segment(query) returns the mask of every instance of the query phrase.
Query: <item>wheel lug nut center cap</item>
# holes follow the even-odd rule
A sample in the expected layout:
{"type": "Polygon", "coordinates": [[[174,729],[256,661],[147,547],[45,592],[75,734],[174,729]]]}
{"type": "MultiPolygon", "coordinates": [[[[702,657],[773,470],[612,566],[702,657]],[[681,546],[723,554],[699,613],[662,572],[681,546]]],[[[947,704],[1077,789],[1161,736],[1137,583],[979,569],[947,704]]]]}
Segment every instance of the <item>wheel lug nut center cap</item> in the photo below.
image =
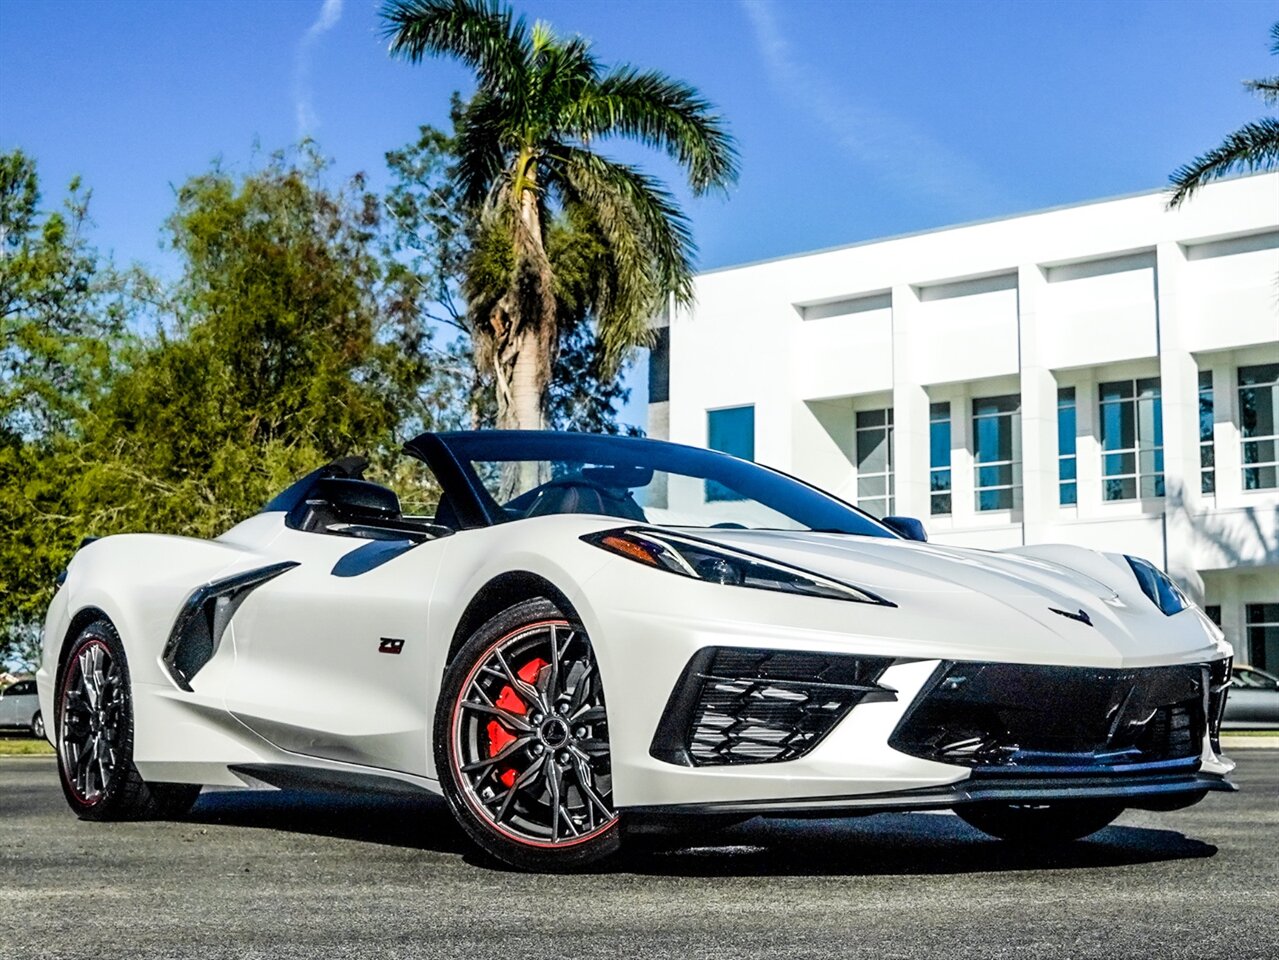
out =
{"type": "Polygon", "coordinates": [[[542,743],[553,749],[563,746],[569,740],[569,730],[568,725],[563,719],[556,717],[550,717],[543,721],[538,728],[538,736],[542,743]]]}

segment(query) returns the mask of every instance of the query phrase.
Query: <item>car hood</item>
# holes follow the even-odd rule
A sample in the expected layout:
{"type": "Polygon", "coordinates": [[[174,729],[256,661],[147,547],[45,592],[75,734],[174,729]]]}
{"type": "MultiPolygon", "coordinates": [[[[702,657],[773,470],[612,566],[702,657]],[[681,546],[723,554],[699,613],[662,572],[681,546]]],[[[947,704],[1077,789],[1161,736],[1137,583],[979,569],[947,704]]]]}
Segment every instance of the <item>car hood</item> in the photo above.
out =
{"type": "Polygon", "coordinates": [[[1018,548],[1017,552],[981,550],[902,540],[825,533],[701,528],[682,531],[697,538],[760,555],[869,590],[911,613],[939,638],[947,632],[969,632],[974,625],[989,624],[991,658],[1014,656],[1037,644],[1095,651],[1094,661],[1127,665],[1219,656],[1216,635],[1205,619],[1193,609],[1171,617],[1165,616],[1142,592],[1123,559],[1078,547],[1018,548]]]}

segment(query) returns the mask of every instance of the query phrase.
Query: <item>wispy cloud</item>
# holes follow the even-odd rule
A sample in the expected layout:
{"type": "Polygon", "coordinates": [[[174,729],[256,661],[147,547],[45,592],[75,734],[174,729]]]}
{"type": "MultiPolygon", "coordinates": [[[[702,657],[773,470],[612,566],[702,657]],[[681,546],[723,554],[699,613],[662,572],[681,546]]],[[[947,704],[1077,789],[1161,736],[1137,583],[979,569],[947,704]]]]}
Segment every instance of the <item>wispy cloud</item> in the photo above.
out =
{"type": "Polygon", "coordinates": [[[785,35],[773,0],[739,0],[748,18],[768,74],[780,93],[820,124],[855,163],[871,169],[876,176],[898,188],[925,194],[960,216],[984,214],[1009,207],[1014,202],[977,165],[937,140],[911,121],[880,111],[853,91],[843,90],[823,79],[812,64],[804,62],[785,35]]]}
{"type": "Polygon", "coordinates": [[[295,57],[294,74],[294,96],[298,138],[302,139],[312,134],[319,123],[314,109],[310,78],[312,51],[322,35],[334,27],[342,15],[343,0],[324,0],[318,15],[299,41],[295,57]]]}

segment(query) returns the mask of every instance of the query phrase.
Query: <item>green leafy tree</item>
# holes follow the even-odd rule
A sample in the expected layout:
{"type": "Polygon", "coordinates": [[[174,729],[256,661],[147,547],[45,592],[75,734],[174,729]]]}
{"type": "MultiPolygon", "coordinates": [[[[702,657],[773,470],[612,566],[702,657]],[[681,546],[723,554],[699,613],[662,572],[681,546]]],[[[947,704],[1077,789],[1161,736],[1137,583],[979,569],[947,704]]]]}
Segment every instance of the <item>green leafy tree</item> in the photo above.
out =
{"type": "Polygon", "coordinates": [[[39,623],[57,572],[67,557],[69,513],[65,477],[82,433],[81,424],[88,406],[110,382],[113,351],[123,338],[124,282],[89,245],[89,194],[73,179],[62,210],[43,209],[36,163],[20,150],[0,154],[0,512],[5,530],[0,542],[0,664],[31,665],[39,623]]]}
{"type": "Polygon", "coordinates": [[[128,355],[127,366],[92,413],[95,442],[86,448],[86,501],[101,505],[103,526],[115,529],[157,529],[203,536],[215,535],[256,510],[275,491],[302,472],[339,455],[391,450],[407,431],[434,424],[439,400],[432,381],[428,335],[379,260],[380,202],[357,177],[342,191],[327,190],[321,179],[323,165],[311,150],[295,161],[277,154],[264,169],[239,179],[219,170],[194,178],[179,190],[177,208],[168,225],[172,245],[183,261],[183,272],[170,294],[172,315],[157,337],[128,355]]]}
{"type": "MultiPolygon", "coordinates": [[[[180,188],[166,234],[183,267],[171,286],[132,284],[118,290],[120,297],[141,298],[156,330],[104,344],[110,357],[101,363],[84,345],[94,322],[111,304],[85,302],[73,312],[68,297],[43,297],[63,306],[46,340],[21,339],[26,356],[49,357],[26,406],[18,407],[22,429],[6,427],[0,452],[0,510],[17,521],[0,548],[0,625],[7,631],[9,659],[27,662],[58,571],[84,536],[143,530],[212,537],[252,513],[298,475],[342,454],[363,453],[386,475],[403,435],[436,425],[451,395],[432,364],[434,353],[415,304],[381,260],[381,203],[358,178],[337,191],[324,184],[322,162],[307,148],[297,157],[279,155],[243,178],[215,169],[180,188]],[[57,405],[56,387],[83,373],[86,354],[102,372],[94,388],[72,404],[57,405]],[[29,415],[28,410],[62,410],[61,418],[29,415]],[[56,424],[37,433],[28,423],[56,424]]],[[[6,264],[21,289],[37,287],[44,261],[33,256],[6,264]]],[[[429,484],[420,474],[403,480],[419,483],[423,500],[430,500],[429,484]]],[[[78,248],[87,272],[95,261],[78,248]]]]}
{"type": "Polygon", "coordinates": [[[557,271],[555,230],[564,227],[574,249],[590,253],[591,281],[578,286],[595,326],[603,371],[615,371],[631,348],[648,341],[648,318],[669,299],[689,302],[694,245],[687,220],[667,188],[640,169],[599,155],[593,145],[610,138],[631,139],[664,152],[684,168],[694,194],[725,187],[737,177],[734,143],[713,107],[689,85],[658,72],[626,66],[603,69],[582,37],[559,38],[543,22],[530,26],[498,0],[388,0],[382,11],[392,54],[416,63],[427,56],[452,56],[475,71],[479,88],[460,114],[453,185],[475,222],[465,254],[462,287],[476,362],[493,382],[497,425],[508,428],[544,427],[566,289],[557,271]]]}
{"type": "MultiPolygon", "coordinates": [[[[1175,171],[1171,176],[1172,194],[1168,205],[1175,208],[1191,197],[1196,190],[1210,182],[1234,172],[1268,170],[1279,167],[1279,117],[1264,117],[1246,124],[1229,135],[1221,144],[1175,171]]],[[[1245,82],[1245,87],[1258,94],[1267,106],[1279,106],[1279,75],[1245,82]]],[[[1270,52],[1279,57],[1279,21],[1270,28],[1271,45],[1270,52]]]]}

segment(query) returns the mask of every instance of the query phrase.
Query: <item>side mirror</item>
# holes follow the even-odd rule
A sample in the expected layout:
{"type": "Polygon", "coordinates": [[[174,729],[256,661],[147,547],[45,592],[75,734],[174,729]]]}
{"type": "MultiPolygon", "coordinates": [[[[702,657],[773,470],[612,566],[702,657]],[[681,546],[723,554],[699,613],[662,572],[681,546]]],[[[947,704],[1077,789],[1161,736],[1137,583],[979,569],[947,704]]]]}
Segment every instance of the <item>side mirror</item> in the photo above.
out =
{"type": "Polygon", "coordinates": [[[906,539],[921,542],[927,542],[928,538],[923,524],[920,520],[911,517],[889,516],[881,519],[883,524],[906,539]]]}
{"type": "Polygon", "coordinates": [[[397,495],[389,489],[368,481],[335,477],[324,477],[317,482],[309,499],[327,502],[342,518],[350,520],[396,519],[400,514],[400,506],[397,495]]]}

